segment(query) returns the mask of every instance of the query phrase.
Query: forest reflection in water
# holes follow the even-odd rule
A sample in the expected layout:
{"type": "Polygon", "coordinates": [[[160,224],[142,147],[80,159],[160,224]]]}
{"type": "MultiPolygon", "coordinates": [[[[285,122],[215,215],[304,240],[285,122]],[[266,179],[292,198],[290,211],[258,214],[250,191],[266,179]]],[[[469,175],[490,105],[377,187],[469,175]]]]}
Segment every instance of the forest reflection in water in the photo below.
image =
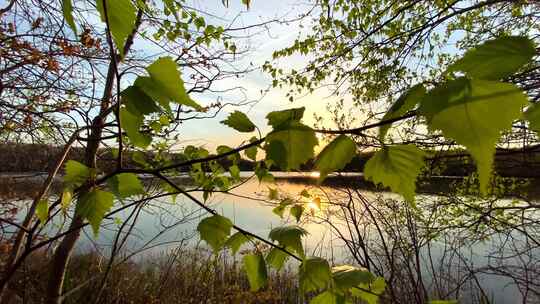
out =
{"type": "MultiPolygon", "coordinates": [[[[478,203],[456,195],[444,195],[457,180],[449,179],[421,186],[415,209],[394,194],[377,191],[367,184],[362,188],[361,175],[351,174],[332,178],[322,187],[316,186],[316,174],[300,174],[277,175],[276,184],[260,183],[255,179],[249,179],[228,193],[215,193],[206,203],[239,226],[265,238],[273,227],[297,222],[286,212],[283,220],[272,211],[278,200],[268,200],[269,189],[278,188],[280,199],[288,198],[303,201],[307,216],[300,222],[309,232],[304,245],[308,255],[323,256],[335,264],[346,263],[367,265],[378,274],[393,278],[396,291],[406,293],[406,289],[411,289],[409,297],[413,298],[414,289],[421,289],[433,296],[451,296],[461,299],[461,303],[478,302],[484,297],[491,303],[522,303],[525,284],[527,297],[538,300],[540,251],[528,238],[537,236],[536,210],[515,210],[528,213],[520,224],[516,214],[510,214],[508,220],[513,226],[489,222],[489,218],[481,219],[472,210],[489,206],[499,208],[526,204],[510,198],[505,198],[478,203]],[[312,198],[305,198],[299,194],[308,189],[312,198]],[[313,203],[313,197],[320,197],[321,203],[313,203]],[[520,233],[520,228],[528,226],[527,233],[520,233]]],[[[139,261],[171,249],[180,244],[197,245],[196,224],[207,214],[186,197],[180,195],[174,198],[168,197],[146,201],[137,214],[128,208],[105,220],[100,234],[97,238],[87,228],[77,250],[81,252],[92,250],[108,254],[122,224],[128,220],[132,229],[120,233],[127,236],[121,252],[139,261]]],[[[40,178],[35,178],[26,184],[18,182],[19,187],[30,194],[38,187],[40,178]]],[[[59,221],[49,228],[51,234],[63,229],[59,221]]],[[[23,200],[13,200],[14,206],[26,206],[23,200]]],[[[196,198],[203,200],[201,192],[193,192],[196,198]]],[[[125,201],[116,203],[116,208],[131,202],[125,201]]],[[[12,189],[8,196],[12,199],[14,194],[12,189]]],[[[148,179],[147,184],[152,185],[153,181],[148,179]]],[[[184,182],[189,187],[189,179],[184,182]]],[[[251,176],[246,172],[243,177],[251,176]]]]}

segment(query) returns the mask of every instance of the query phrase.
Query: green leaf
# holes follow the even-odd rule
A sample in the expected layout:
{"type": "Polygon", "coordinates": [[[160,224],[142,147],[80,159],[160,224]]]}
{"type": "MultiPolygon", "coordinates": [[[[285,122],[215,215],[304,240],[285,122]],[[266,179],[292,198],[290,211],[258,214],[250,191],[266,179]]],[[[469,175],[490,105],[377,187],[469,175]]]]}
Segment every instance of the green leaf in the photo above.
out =
{"type": "Polygon", "coordinates": [[[148,167],[148,162],[146,161],[146,157],[144,153],[140,151],[133,151],[132,156],[133,157],[131,157],[133,161],[143,167],[148,167]]]}
{"type": "Polygon", "coordinates": [[[161,115],[159,119],[159,123],[163,126],[167,126],[170,125],[170,121],[169,118],[165,115],[161,115]]]}
{"type": "Polygon", "coordinates": [[[352,288],[350,291],[353,296],[358,297],[364,301],[368,304],[377,304],[380,295],[384,292],[386,285],[385,279],[381,277],[377,277],[373,282],[369,284],[363,283],[358,285],[358,288],[352,288]]]}
{"type": "Polygon", "coordinates": [[[180,75],[177,69],[177,65],[171,57],[161,57],[149,66],[147,68],[147,72],[149,73],[151,82],[150,87],[151,94],[148,96],[161,95],[161,97],[158,96],[158,100],[161,100],[161,103],[166,102],[161,99],[166,98],[180,104],[192,107],[198,110],[202,110],[201,106],[191,99],[187,93],[180,75]]]}
{"type": "Polygon", "coordinates": [[[229,152],[233,150],[231,147],[225,145],[221,145],[216,148],[216,152],[219,154],[224,154],[229,152]]]}
{"type": "Polygon", "coordinates": [[[328,262],[324,259],[317,257],[313,257],[304,260],[300,266],[299,271],[300,288],[303,292],[307,292],[319,290],[327,288],[332,281],[332,277],[330,269],[328,262]]]}
{"type": "Polygon", "coordinates": [[[240,132],[252,132],[255,130],[255,126],[247,116],[243,113],[239,111],[234,111],[234,112],[230,114],[226,120],[220,122],[240,132]]]}
{"type": "Polygon", "coordinates": [[[137,116],[130,112],[124,106],[120,110],[120,119],[122,128],[125,130],[128,137],[133,145],[144,149],[151,143],[152,139],[149,135],[141,133],[140,129],[143,124],[144,119],[142,115],[137,116]]]}
{"type": "Polygon", "coordinates": [[[320,294],[313,298],[310,302],[310,304],[342,304],[346,303],[345,300],[344,296],[338,294],[334,292],[328,290],[320,294]]]}
{"type": "Polygon", "coordinates": [[[234,165],[229,167],[229,171],[233,179],[238,180],[240,179],[240,170],[238,166],[234,165]]]}
{"type": "Polygon", "coordinates": [[[203,17],[198,17],[194,19],[194,24],[197,28],[198,29],[205,26],[205,21],[203,17]]]}
{"type": "Polygon", "coordinates": [[[71,189],[67,188],[63,190],[61,198],[61,206],[64,212],[66,212],[69,207],[69,206],[71,203],[72,198],[73,194],[71,189]]]}
{"type": "Polygon", "coordinates": [[[322,181],[328,174],[345,167],[353,158],[356,153],[356,145],[352,139],[344,135],[340,135],[324,148],[319,155],[315,163],[315,166],[320,173],[320,177],[319,181],[322,181]]]}
{"type": "Polygon", "coordinates": [[[139,76],[135,81],[134,86],[138,88],[154,101],[158,103],[163,109],[169,113],[171,112],[170,103],[172,99],[168,96],[166,92],[161,89],[154,80],[150,77],[143,76],[139,76]]]}
{"type": "Polygon", "coordinates": [[[274,181],[274,177],[273,176],[268,170],[268,169],[261,166],[257,165],[255,169],[255,174],[260,182],[272,182],[274,181]]]}
{"type": "Polygon", "coordinates": [[[281,204],[272,209],[272,212],[281,218],[283,218],[284,212],[286,208],[286,206],[281,204]]]}
{"type": "Polygon", "coordinates": [[[282,126],[283,128],[267,135],[265,149],[267,154],[266,159],[271,161],[282,169],[287,171],[297,169],[304,163],[314,157],[314,148],[318,142],[314,130],[297,122],[292,122],[286,126],[282,126]]]}
{"type": "Polygon", "coordinates": [[[365,178],[371,180],[376,184],[382,183],[384,186],[389,187],[395,192],[402,194],[407,201],[414,202],[415,191],[416,187],[416,179],[421,170],[424,166],[424,161],[425,153],[413,145],[397,145],[393,146],[387,146],[376,152],[366,164],[364,170],[364,174],[365,178]]]}
{"type": "Polygon", "coordinates": [[[241,232],[237,232],[230,237],[229,238],[224,245],[226,247],[231,249],[233,255],[235,255],[243,244],[251,240],[252,237],[241,232]]]}
{"type": "Polygon", "coordinates": [[[529,121],[529,128],[534,131],[540,136],[540,104],[538,103],[530,105],[524,114],[524,118],[529,121]]]}
{"type": "Polygon", "coordinates": [[[295,218],[297,222],[299,222],[303,213],[305,209],[303,205],[299,204],[297,204],[290,208],[290,214],[295,218]]]}
{"type": "Polygon", "coordinates": [[[248,254],[243,257],[244,268],[247,274],[249,283],[250,283],[251,291],[256,292],[267,284],[267,271],[265,261],[263,257],[259,252],[254,254],[248,254]]]}
{"type": "Polygon", "coordinates": [[[115,43],[120,54],[123,55],[123,51],[127,37],[130,35],[134,28],[136,17],[136,9],[130,0],[105,0],[107,11],[107,18],[106,18],[103,4],[104,0],[96,0],[97,8],[100,14],[101,20],[104,22],[108,21],[109,28],[115,43]]]}
{"type": "Polygon", "coordinates": [[[118,197],[122,199],[131,196],[145,193],[143,186],[136,174],[130,173],[120,173],[107,180],[107,182],[112,190],[118,197]]]}
{"type": "Polygon", "coordinates": [[[112,207],[114,202],[114,194],[94,188],[92,190],[84,194],[80,197],[77,205],[77,209],[76,213],[83,218],[88,220],[88,221],[92,227],[94,234],[97,235],[99,231],[100,225],[105,215],[112,207]]]}
{"type": "Polygon", "coordinates": [[[332,274],[334,281],[338,287],[343,290],[347,290],[360,284],[368,284],[372,282],[375,278],[373,274],[368,270],[364,268],[358,268],[353,266],[347,265],[340,266],[332,267],[332,274]]]}
{"type": "Polygon", "coordinates": [[[305,110],[305,106],[300,108],[295,108],[286,110],[270,112],[266,117],[269,125],[278,130],[281,126],[289,124],[292,122],[300,122],[303,116],[305,110]]]}
{"type": "Polygon", "coordinates": [[[73,14],[73,8],[71,0],[62,0],[62,10],[64,18],[68,24],[75,34],[77,34],[77,28],[74,21],[73,14]]]}
{"type": "Polygon", "coordinates": [[[426,117],[428,126],[431,131],[441,130],[445,137],[453,139],[459,144],[465,146],[477,163],[481,192],[486,193],[491,173],[496,145],[503,131],[510,130],[513,121],[521,117],[523,108],[527,103],[527,96],[518,88],[512,84],[492,81],[478,80],[472,80],[462,77],[447,83],[434,89],[424,98],[420,107],[421,114],[426,117]]]}
{"type": "MultiPolygon", "coordinates": [[[[258,148],[257,146],[254,146],[247,148],[244,152],[246,156],[250,159],[254,161],[256,161],[256,159],[258,148]]],[[[253,137],[250,139],[250,143],[252,143],[258,140],[258,138],[257,137],[253,137]]]]}
{"type": "Polygon", "coordinates": [[[90,176],[91,170],[86,166],[76,161],[72,160],[68,160],[65,165],[65,169],[64,182],[65,186],[73,189],[80,186],[86,182],[90,176]]]}
{"type": "Polygon", "coordinates": [[[199,223],[196,230],[200,233],[201,239],[205,241],[211,246],[216,254],[225,244],[227,239],[230,234],[231,229],[233,225],[231,221],[227,218],[220,215],[214,215],[204,219],[199,223]]]}
{"type": "Polygon", "coordinates": [[[136,86],[131,86],[124,90],[121,94],[122,98],[122,102],[126,107],[129,112],[136,116],[145,115],[160,111],[159,107],[156,104],[142,89],[136,86]]]}
{"type": "Polygon", "coordinates": [[[432,304],[458,304],[458,301],[456,300],[431,300],[427,303],[432,304]]]}
{"type": "Polygon", "coordinates": [[[497,80],[509,76],[517,71],[523,66],[529,62],[536,53],[534,42],[526,37],[512,36],[507,36],[488,41],[481,45],[473,49],[468,50],[463,57],[449,67],[447,71],[461,71],[471,78],[491,80],[497,80]]]}
{"type": "Polygon", "coordinates": [[[43,199],[39,201],[36,207],[36,214],[41,224],[43,224],[47,221],[49,212],[49,208],[48,201],[45,199],[43,199]]]}
{"type": "MultiPolygon", "coordinates": [[[[224,154],[229,153],[234,150],[230,147],[225,145],[221,145],[216,148],[217,154],[224,154]]],[[[234,162],[232,163],[236,163],[239,161],[240,157],[241,156],[237,153],[234,153],[229,155],[226,157],[234,162]]]]}
{"type": "Polygon", "coordinates": [[[289,256],[286,252],[283,251],[278,248],[272,248],[267,255],[266,258],[267,263],[272,267],[279,271],[282,268],[289,256]]]}
{"type": "Polygon", "coordinates": [[[309,233],[306,230],[298,226],[284,226],[272,229],[269,234],[269,238],[273,241],[277,241],[280,246],[284,248],[289,248],[298,254],[303,257],[305,255],[304,253],[301,238],[309,233]]]}
{"type": "MultiPolygon", "coordinates": [[[[385,114],[382,119],[382,121],[390,120],[402,116],[414,108],[420,102],[422,98],[426,93],[426,89],[422,84],[418,84],[409,89],[408,91],[400,96],[385,114]]],[[[379,128],[379,139],[383,142],[386,135],[392,124],[390,123],[384,125],[379,128]]]]}
{"type": "Polygon", "coordinates": [[[287,206],[291,205],[292,203],[293,202],[289,199],[285,199],[281,201],[279,205],[274,208],[273,208],[272,212],[277,215],[281,218],[283,218],[284,212],[287,206]]]}
{"type": "Polygon", "coordinates": [[[272,188],[268,187],[269,192],[268,193],[268,199],[271,200],[275,200],[279,199],[279,194],[277,189],[276,188],[272,188]]]}

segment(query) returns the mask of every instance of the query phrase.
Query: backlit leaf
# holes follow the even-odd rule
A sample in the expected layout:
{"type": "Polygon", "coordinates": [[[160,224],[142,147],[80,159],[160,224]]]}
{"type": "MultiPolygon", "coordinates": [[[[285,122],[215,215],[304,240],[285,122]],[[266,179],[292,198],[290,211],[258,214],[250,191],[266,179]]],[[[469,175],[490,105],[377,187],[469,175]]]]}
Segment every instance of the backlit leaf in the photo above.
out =
{"type": "Polygon", "coordinates": [[[235,255],[243,244],[251,240],[251,236],[245,234],[241,232],[237,232],[230,237],[229,238],[224,245],[226,247],[231,249],[233,255],[235,255]]]}
{"type": "Polygon", "coordinates": [[[122,98],[122,102],[126,107],[128,111],[137,116],[142,115],[147,115],[155,112],[159,112],[159,108],[153,100],[140,88],[136,86],[130,86],[124,90],[121,94],[122,98]]]}
{"type": "Polygon", "coordinates": [[[340,135],[324,148],[318,156],[315,165],[320,174],[320,182],[330,173],[342,169],[352,160],[356,153],[356,145],[352,139],[344,135],[340,135]]]}
{"type": "Polygon", "coordinates": [[[298,226],[284,226],[272,229],[269,234],[269,238],[273,241],[277,241],[280,246],[284,248],[289,248],[301,256],[304,256],[304,252],[301,238],[309,233],[306,230],[298,226]]]}
{"type": "Polygon", "coordinates": [[[267,284],[267,271],[265,261],[263,256],[259,253],[252,254],[244,255],[243,260],[244,268],[246,271],[251,290],[252,291],[257,291],[263,287],[267,284]]]}
{"type": "Polygon", "coordinates": [[[303,205],[299,204],[297,204],[290,208],[290,214],[295,218],[297,222],[299,222],[303,213],[305,209],[303,205]]]}
{"type": "Polygon", "coordinates": [[[72,198],[73,194],[71,189],[67,188],[63,190],[61,198],[61,206],[63,211],[66,212],[69,207],[69,206],[71,203],[72,198]]]}
{"type": "Polygon", "coordinates": [[[160,93],[176,103],[192,107],[200,111],[201,107],[189,97],[184,86],[184,83],[177,68],[177,64],[173,61],[171,57],[162,57],[157,60],[146,68],[149,74],[154,86],[160,93]]]}
{"type": "Polygon", "coordinates": [[[328,262],[324,259],[317,257],[313,257],[304,260],[300,266],[299,271],[300,289],[304,292],[316,291],[317,290],[326,289],[329,285],[332,279],[331,271],[328,262]]]}
{"type": "Polygon", "coordinates": [[[36,214],[41,224],[43,224],[47,221],[49,212],[49,208],[48,201],[45,199],[43,199],[39,201],[36,207],[36,214]]]}
{"type": "Polygon", "coordinates": [[[284,212],[287,206],[291,205],[292,203],[293,202],[289,199],[285,199],[281,201],[279,205],[274,208],[273,208],[272,212],[277,215],[281,218],[283,218],[284,212]]]}
{"type": "Polygon", "coordinates": [[[420,109],[421,114],[425,116],[430,130],[441,130],[445,137],[453,139],[459,144],[465,146],[476,162],[479,176],[481,193],[486,193],[492,169],[495,147],[501,136],[501,132],[511,129],[512,122],[522,116],[522,109],[527,103],[527,96],[518,88],[512,84],[493,81],[477,80],[472,80],[462,77],[447,83],[429,92],[422,102],[420,109]]]}
{"type": "MultiPolygon", "coordinates": [[[[256,159],[258,148],[257,146],[252,146],[248,148],[247,148],[244,153],[250,159],[254,161],[256,161],[256,159]]],[[[258,140],[257,137],[253,137],[250,139],[250,143],[254,142],[254,141],[258,140]]]]}
{"type": "Polygon", "coordinates": [[[243,113],[239,111],[235,111],[229,115],[226,120],[222,120],[224,121],[220,122],[240,132],[252,132],[255,130],[255,126],[247,116],[243,113]]]}
{"type": "Polygon", "coordinates": [[[371,283],[375,278],[373,274],[368,270],[364,268],[360,268],[348,265],[343,265],[341,266],[337,266],[332,268],[332,274],[334,281],[338,287],[344,290],[347,290],[362,283],[367,284],[371,283]]]}
{"type": "Polygon", "coordinates": [[[310,304],[342,304],[346,303],[345,300],[344,296],[343,296],[329,290],[320,294],[313,298],[310,302],[310,304]]]}
{"type": "Polygon", "coordinates": [[[107,180],[107,181],[113,192],[120,198],[124,198],[135,195],[144,194],[145,192],[142,184],[136,174],[130,173],[120,173],[107,180]]]}
{"type": "Polygon", "coordinates": [[[536,53],[535,45],[531,40],[525,37],[513,36],[507,36],[488,41],[481,45],[473,49],[467,51],[464,56],[449,67],[448,71],[461,71],[471,78],[491,80],[497,80],[510,75],[520,69],[523,65],[527,64],[536,53]]]}
{"type": "Polygon", "coordinates": [[[240,170],[238,166],[234,165],[229,167],[229,171],[233,179],[238,180],[240,179],[240,170]]]}
{"type": "Polygon", "coordinates": [[[267,182],[269,183],[274,182],[274,178],[272,174],[270,173],[268,169],[262,166],[260,166],[260,162],[256,167],[255,170],[255,174],[260,182],[267,182]]]}
{"type": "Polygon", "coordinates": [[[211,246],[216,254],[224,245],[227,239],[230,234],[231,229],[233,225],[231,221],[227,218],[220,215],[214,215],[204,219],[197,225],[197,230],[200,234],[201,239],[207,242],[211,246]]]}
{"type": "Polygon", "coordinates": [[[279,199],[279,194],[277,189],[276,188],[272,188],[268,187],[268,199],[271,200],[275,200],[279,199]]]}
{"type": "Polygon", "coordinates": [[[390,187],[395,192],[402,194],[408,202],[414,202],[414,198],[416,186],[416,179],[421,170],[424,166],[424,159],[425,153],[413,145],[397,145],[393,146],[387,146],[376,152],[366,164],[364,170],[364,174],[365,178],[371,180],[376,184],[380,183],[387,187],[390,187]]]}
{"type": "Polygon", "coordinates": [[[75,34],[77,34],[77,28],[74,21],[73,14],[73,8],[71,0],[62,0],[62,10],[64,18],[65,19],[67,24],[68,24],[75,34]]]}
{"type": "Polygon", "coordinates": [[[82,185],[90,176],[90,169],[85,165],[73,160],[68,160],[65,165],[65,169],[64,182],[65,186],[73,189],[82,185]]]}
{"type": "Polygon", "coordinates": [[[149,165],[146,159],[146,157],[144,153],[140,151],[133,151],[132,153],[132,157],[131,157],[134,162],[138,164],[142,167],[148,167],[149,165]]]}
{"type": "Polygon", "coordinates": [[[377,277],[373,282],[369,283],[362,283],[358,285],[358,288],[352,288],[350,291],[353,296],[358,297],[364,301],[368,304],[377,304],[379,297],[384,291],[386,287],[386,283],[383,277],[377,277]]]}
{"type": "Polygon", "coordinates": [[[143,116],[137,116],[128,111],[124,106],[120,110],[120,119],[122,128],[125,130],[128,137],[133,145],[144,149],[151,143],[152,139],[150,135],[141,133],[140,129],[143,124],[144,119],[143,116]]]}
{"type": "Polygon", "coordinates": [[[266,159],[271,161],[282,169],[285,170],[292,170],[297,169],[304,163],[314,157],[314,147],[317,145],[318,141],[312,128],[310,128],[297,122],[293,122],[282,128],[267,135],[265,149],[267,154],[266,159]]]}
{"type": "Polygon", "coordinates": [[[96,5],[101,17],[102,22],[108,21],[109,28],[115,43],[120,54],[123,54],[123,50],[127,38],[134,28],[136,17],[136,10],[131,0],[96,0],[96,5]],[[106,17],[103,2],[106,2],[106,7],[107,19],[106,17]]]}
{"type": "MultiPolygon", "coordinates": [[[[402,116],[411,110],[415,108],[415,107],[426,93],[425,87],[421,84],[418,84],[409,89],[409,90],[400,96],[385,114],[382,119],[382,121],[390,120],[402,116]]],[[[383,142],[386,135],[392,124],[390,123],[384,125],[379,128],[379,139],[383,142]]]]}
{"type": "Polygon", "coordinates": [[[94,188],[88,192],[83,194],[79,199],[76,212],[78,215],[87,220],[90,224],[92,228],[95,235],[97,235],[99,231],[100,225],[105,215],[111,208],[113,206],[114,198],[113,194],[108,192],[94,188]]]}
{"type": "Polygon", "coordinates": [[[272,248],[267,255],[266,258],[267,263],[274,268],[279,271],[282,268],[289,256],[286,252],[283,251],[278,248],[272,248]]]}
{"type": "Polygon", "coordinates": [[[303,116],[305,110],[304,106],[300,108],[295,108],[286,110],[270,112],[266,117],[269,125],[273,127],[274,129],[278,129],[282,126],[288,124],[292,122],[300,122],[303,116]]]}

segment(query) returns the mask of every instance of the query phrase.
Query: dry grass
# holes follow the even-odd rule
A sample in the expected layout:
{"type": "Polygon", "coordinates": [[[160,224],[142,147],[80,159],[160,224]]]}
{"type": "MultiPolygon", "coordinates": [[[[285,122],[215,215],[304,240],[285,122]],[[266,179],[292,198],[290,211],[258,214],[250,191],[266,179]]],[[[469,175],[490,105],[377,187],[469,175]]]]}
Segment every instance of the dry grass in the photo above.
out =
{"type": "MultiPolygon", "coordinates": [[[[65,282],[65,291],[76,290],[66,298],[65,304],[99,303],[104,304],[126,304],[219,303],[243,303],[250,304],[299,303],[299,295],[297,291],[297,279],[290,269],[271,274],[268,287],[256,293],[250,292],[247,279],[241,267],[241,259],[221,256],[216,259],[208,252],[202,249],[185,248],[166,254],[147,257],[141,262],[128,261],[113,267],[99,299],[96,303],[96,297],[108,262],[96,253],[78,254],[71,259],[65,282]]],[[[12,303],[43,303],[43,296],[45,292],[48,260],[47,256],[42,253],[34,255],[10,286],[13,294],[12,303]]]]}

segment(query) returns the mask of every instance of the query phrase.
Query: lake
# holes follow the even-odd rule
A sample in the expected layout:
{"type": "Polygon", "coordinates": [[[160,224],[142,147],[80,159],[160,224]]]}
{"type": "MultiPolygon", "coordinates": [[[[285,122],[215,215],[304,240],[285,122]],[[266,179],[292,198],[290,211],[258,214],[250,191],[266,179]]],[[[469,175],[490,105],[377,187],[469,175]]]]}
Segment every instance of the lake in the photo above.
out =
{"type": "MultiPolygon", "coordinates": [[[[131,209],[124,210],[105,220],[99,237],[95,238],[90,229],[86,229],[83,237],[78,246],[78,251],[96,250],[105,253],[109,252],[118,229],[124,221],[135,224],[123,250],[123,254],[138,253],[137,259],[144,260],[144,256],[155,255],[168,250],[182,242],[196,243],[195,230],[199,219],[209,215],[186,197],[180,195],[174,199],[170,197],[148,201],[138,214],[133,214],[131,209]]],[[[205,203],[232,220],[235,224],[262,237],[267,237],[269,231],[274,227],[295,222],[288,214],[282,219],[272,212],[272,202],[267,200],[269,188],[278,188],[282,197],[300,198],[299,193],[306,188],[314,195],[339,200],[347,199],[343,195],[344,189],[348,189],[361,177],[357,174],[348,174],[330,179],[326,185],[319,189],[316,183],[316,174],[307,173],[285,174],[277,173],[276,184],[260,183],[254,178],[248,179],[228,193],[216,193],[205,203]]],[[[506,234],[493,234],[488,239],[470,244],[463,243],[457,252],[448,251],[448,243],[432,242],[429,253],[423,248],[421,255],[421,271],[429,291],[436,288],[437,282],[432,279],[433,270],[445,268],[450,272],[456,271],[467,265],[483,271],[476,276],[476,283],[485,289],[486,296],[494,303],[522,303],[523,300],[514,279],[496,274],[487,274],[503,260],[506,266],[520,262],[519,257],[508,259],[495,259],[494,255],[504,251],[506,234]],[[447,254],[458,252],[463,256],[458,259],[449,259],[447,254]]],[[[347,226],[334,210],[336,206],[322,204],[321,211],[309,199],[301,198],[305,204],[310,219],[302,221],[302,225],[311,233],[305,238],[304,243],[308,255],[323,256],[336,264],[353,262],[350,250],[340,236],[347,233],[347,226]],[[331,218],[336,223],[332,230],[325,220],[331,218]]],[[[359,191],[368,201],[400,200],[398,195],[363,187],[359,191]]],[[[366,240],[377,240],[369,235],[376,234],[374,227],[365,223],[358,223],[366,240]]],[[[438,196],[427,194],[419,195],[418,201],[427,204],[436,200],[438,196]]],[[[465,291],[457,295],[463,301],[459,303],[468,303],[473,296],[465,291]]],[[[193,196],[202,201],[202,194],[194,191],[193,196]]],[[[533,257],[538,261],[538,250],[532,250],[533,257]]],[[[441,185],[448,187],[453,180],[449,179],[441,185]]],[[[241,174],[245,178],[251,175],[248,171],[241,174]]],[[[117,207],[129,202],[117,202],[117,207]]],[[[186,184],[190,182],[179,180],[186,184]]],[[[58,229],[53,225],[52,229],[58,229]]]]}

